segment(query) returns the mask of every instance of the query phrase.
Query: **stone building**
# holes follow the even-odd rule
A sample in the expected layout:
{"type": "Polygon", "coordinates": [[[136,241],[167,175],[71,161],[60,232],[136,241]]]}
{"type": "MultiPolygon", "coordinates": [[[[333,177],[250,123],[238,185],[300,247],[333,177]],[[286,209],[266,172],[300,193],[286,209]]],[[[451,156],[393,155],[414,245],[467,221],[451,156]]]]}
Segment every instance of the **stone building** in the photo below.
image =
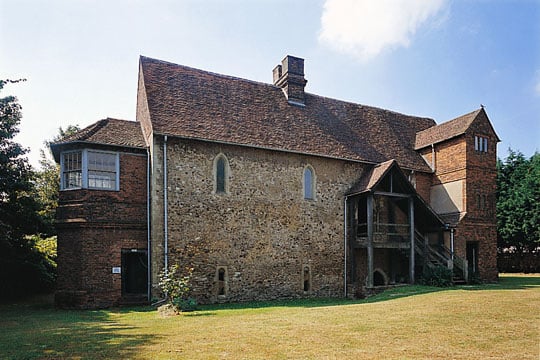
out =
{"type": "Polygon", "coordinates": [[[496,146],[498,139],[483,108],[439,125],[433,120],[323,97],[305,92],[304,60],[288,55],[273,70],[273,84],[261,83],[182,66],[141,56],[140,60],[136,121],[104,119],[51,146],[61,169],[61,188],[58,212],[58,305],[69,307],[102,307],[161,296],[157,288],[159,272],[174,264],[193,267],[193,296],[201,303],[307,297],[338,297],[362,295],[377,286],[414,282],[426,267],[443,266],[453,269],[456,279],[466,281],[473,276],[489,281],[496,281],[495,184],[496,146]]]}

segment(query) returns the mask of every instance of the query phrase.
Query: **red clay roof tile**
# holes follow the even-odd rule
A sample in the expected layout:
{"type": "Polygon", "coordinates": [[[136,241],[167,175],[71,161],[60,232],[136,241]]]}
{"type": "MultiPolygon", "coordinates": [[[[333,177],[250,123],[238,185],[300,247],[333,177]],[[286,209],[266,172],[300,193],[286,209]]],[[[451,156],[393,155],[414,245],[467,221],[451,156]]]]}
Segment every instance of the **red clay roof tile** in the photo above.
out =
{"type": "Polygon", "coordinates": [[[58,145],[77,142],[84,142],[125,147],[140,148],[146,147],[139,122],[107,118],[95,123],[53,144],[58,145]]]}
{"type": "Polygon", "coordinates": [[[208,72],[141,56],[141,74],[148,104],[149,116],[155,134],[174,136],[309,154],[313,155],[374,163],[395,159],[405,168],[423,171],[431,170],[414,148],[416,133],[436,125],[432,119],[405,115],[386,110],[323,97],[306,93],[304,107],[289,104],[281,89],[276,86],[208,72]]]}
{"type": "Polygon", "coordinates": [[[417,150],[433,144],[448,140],[457,136],[464,134],[478,115],[484,109],[479,109],[467,114],[466,114],[454,119],[440,124],[419,132],[416,135],[416,139],[414,149],[417,150]]]}

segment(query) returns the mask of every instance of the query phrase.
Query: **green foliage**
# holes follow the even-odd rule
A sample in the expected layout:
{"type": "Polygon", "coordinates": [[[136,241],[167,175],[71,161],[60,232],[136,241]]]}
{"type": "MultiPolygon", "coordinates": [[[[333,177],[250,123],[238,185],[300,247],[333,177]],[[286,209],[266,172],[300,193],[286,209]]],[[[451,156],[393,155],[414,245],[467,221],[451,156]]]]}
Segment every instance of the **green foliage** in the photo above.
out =
{"type": "Polygon", "coordinates": [[[193,310],[196,308],[197,304],[195,300],[189,297],[191,290],[192,275],[194,268],[188,267],[181,271],[179,270],[179,266],[175,264],[168,269],[164,269],[159,276],[159,286],[160,288],[167,298],[168,302],[172,304],[177,311],[184,311],[193,310]]]}
{"type": "Polygon", "coordinates": [[[452,278],[453,276],[453,271],[443,266],[438,265],[433,267],[427,267],[425,268],[421,279],[421,283],[425,285],[439,287],[448,287],[453,286],[452,278]]]}
{"type": "Polygon", "coordinates": [[[58,206],[59,182],[59,166],[46,158],[42,149],[40,164],[41,169],[37,171],[35,183],[37,199],[40,204],[40,209],[38,213],[42,220],[43,224],[42,233],[46,236],[52,236],[56,234],[54,225],[56,213],[56,209],[58,206]]]}
{"type": "Polygon", "coordinates": [[[509,149],[509,154],[505,161],[498,160],[497,165],[498,174],[497,183],[497,216],[498,248],[501,253],[503,249],[520,253],[537,251],[540,246],[540,155],[537,151],[530,159],[526,159],[522,153],[509,149]]]}
{"type": "MultiPolygon", "coordinates": [[[[54,224],[56,213],[56,209],[58,205],[60,168],[58,164],[51,159],[47,154],[48,152],[41,150],[40,169],[36,173],[36,178],[35,183],[37,198],[40,204],[39,216],[41,217],[43,225],[42,233],[46,236],[51,236],[56,235],[54,224]]],[[[60,127],[56,136],[51,141],[45,141],[46,148],[50,148],[51,143],[57,142],[75,133],[81,129],[78,125],[69,125],[65,130],[60,127]]]]}
{"type": "MultiPolygon", "coordinates": [[[[0,293],[3,300],[37,292],[50,290],[54,283],[54,266],[34,246],[35,242],[26,236],[38,233],[43,229],[43,223],[39,215],[40,205],[35,196],[35,175],[25,156],[27,152],[21,145],[15,142],[14,138],[19,131],[19,126],[21,119],[21,107],[14,96],[0,97],[0,270],[0,293]]],[[[0,91],[7,83],[16,83],[20,81],[0,80],[0,91]]]]}
{"type": "Polygon", "coordinates": [[[33,243],[33,248],[38,252],[43,255],[44,258],[55,267],[56,267],[57,249],[57,237],[55,236],[50,237],[46,238],[43,238],[38,235],[32,235],[27,238],[33,243]]]}

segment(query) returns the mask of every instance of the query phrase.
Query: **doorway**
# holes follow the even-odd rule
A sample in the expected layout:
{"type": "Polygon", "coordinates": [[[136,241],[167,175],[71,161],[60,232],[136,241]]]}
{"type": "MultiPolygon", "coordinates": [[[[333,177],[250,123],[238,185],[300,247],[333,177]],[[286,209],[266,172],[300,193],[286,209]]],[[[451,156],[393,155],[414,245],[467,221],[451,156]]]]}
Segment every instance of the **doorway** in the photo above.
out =
{"type": "Polygon", "coordinates": [[[122,294],[147,294],[147,271],[148,267],[147,262],[147,250],[131,249],[122,249],[122,294]]]}

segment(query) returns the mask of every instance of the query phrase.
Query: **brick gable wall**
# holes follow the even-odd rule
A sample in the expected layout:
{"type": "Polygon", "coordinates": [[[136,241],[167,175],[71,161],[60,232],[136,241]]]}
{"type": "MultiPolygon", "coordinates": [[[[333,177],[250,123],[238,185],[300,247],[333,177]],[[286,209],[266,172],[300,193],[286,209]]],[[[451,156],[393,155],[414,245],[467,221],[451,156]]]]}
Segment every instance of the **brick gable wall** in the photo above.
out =
{"type": "MultiPolygon", "coordinates": [[[[463,207],[462,218],[455,231],[455,250],[458,256],[466,259],[466,242],[478,243],[478,261],[479,275],[483,280],[495,281],[497,277],[496,257],[497,253],[496,246],[497,242],[495,208],[496,178],[496,146],[498,139],[485,115],[481,113],[471,124],[465,134],[435,145],[435,156],[436,170],[432,185],[444,184],[454,181],[463,181],[462,195],[463,207]],[[488,138],[488,152],[475,151],[475,134],[488,138]]],[[[424,157],[431,160],[431,150],[427,148],[422,150],[424,157]]]]}
{"type": "Polygon", "coordinates": [[[112,274],[112,267],[121,267],[121,249],[132,249],[147,250],[146,203],[146,155],[142,153],[133,153],[121,152],[120,157],[120,191],[78,190],[60,191],[57,215],[58,243],[58,280],[56,298],[56,306],[79,308],[100,308],[118,304],[122,295],[122,274],[112,274]]]}

